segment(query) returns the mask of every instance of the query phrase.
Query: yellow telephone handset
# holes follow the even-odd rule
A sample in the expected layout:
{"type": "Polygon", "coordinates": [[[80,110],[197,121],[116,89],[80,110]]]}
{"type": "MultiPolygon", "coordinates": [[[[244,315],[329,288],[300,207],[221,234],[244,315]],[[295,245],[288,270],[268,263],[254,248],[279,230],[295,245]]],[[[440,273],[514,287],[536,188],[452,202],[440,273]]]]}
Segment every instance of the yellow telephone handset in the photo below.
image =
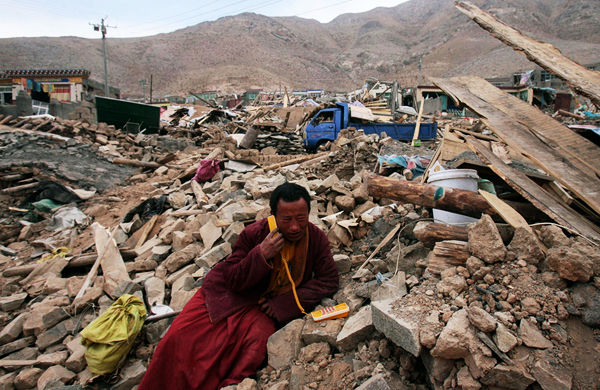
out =
{"type": "Polygon", "coordinates": [[[272,215],[268,217],[269,230],[272,231],[276,229],[277,227],[275,216],[272,215]]]}

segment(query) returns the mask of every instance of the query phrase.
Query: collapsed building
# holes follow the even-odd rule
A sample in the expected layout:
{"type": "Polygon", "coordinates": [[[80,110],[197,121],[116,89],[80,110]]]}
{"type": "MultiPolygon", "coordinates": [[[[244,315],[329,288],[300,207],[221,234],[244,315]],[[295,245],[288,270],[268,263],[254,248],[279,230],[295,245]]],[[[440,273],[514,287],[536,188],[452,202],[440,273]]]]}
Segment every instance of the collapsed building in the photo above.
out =
{"type": "Polygon", "coordinates": [[[418,146],[356,129],[343,129],[335,141],[310,154],[303,151],[299,132],[316,111],[316,107],[254,107],[242,112],[200,106],[167,112],[159,134],[130,133],[102,123],[41,117],[0,117],[0,201],[2,205],[0,241],[0,386],[7,388],[107,387],[126,390],[139,384],[158,341],[215,264],[227,257],[245,225],[269,215],[268,197],[276,186],[288,180],[307,187],[312,197],[310,220],[327,233],[340,275],[339,293],[322,301],[322,307],[344,302],[350,306],[349,317],[319,322],[306,318],[295,319],[273,335],[268,342],[268,362],[255,378],[246,378],[236,389],[481,389],[593,389],[600,382],[600,255],[598,146],[566,126],[598,126],[598,120],[557,112],[555,118],[475,77],[430,80],[459,106],[468,108],[477,118],[438,118],[439,136],[418,146]],[[149,314],[119,370],[107,375],[95,375],[88,367],[80,332],[123,294],[132,294],[143,300],[149,314]],[[470,190],[439,184],[460,170],[460,179],[476,186],[470,190]],[[203,161],[214,169],[206,180],[192,180],[203,161]]]}

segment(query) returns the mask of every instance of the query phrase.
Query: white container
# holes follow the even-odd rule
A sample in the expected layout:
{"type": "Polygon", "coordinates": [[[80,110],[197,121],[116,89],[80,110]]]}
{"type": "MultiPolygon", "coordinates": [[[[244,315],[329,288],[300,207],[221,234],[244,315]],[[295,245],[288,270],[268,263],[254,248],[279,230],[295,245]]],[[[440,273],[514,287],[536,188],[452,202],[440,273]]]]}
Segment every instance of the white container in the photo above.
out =
{"type": "MultiPolygon", "coordinates": [[[[476,192],[478,189],[478,178],[477,171],[470,169],[449,169],[431,173],[427,181],[431,184],[446,188],[453,188],[476,192]]],[[[443,210],[433,209],[433,216],[436,222],[440,222],[455,225],[465,225],[472,222],[476,222],[478,219],[460,214],[448,212],[443,210]]]]}

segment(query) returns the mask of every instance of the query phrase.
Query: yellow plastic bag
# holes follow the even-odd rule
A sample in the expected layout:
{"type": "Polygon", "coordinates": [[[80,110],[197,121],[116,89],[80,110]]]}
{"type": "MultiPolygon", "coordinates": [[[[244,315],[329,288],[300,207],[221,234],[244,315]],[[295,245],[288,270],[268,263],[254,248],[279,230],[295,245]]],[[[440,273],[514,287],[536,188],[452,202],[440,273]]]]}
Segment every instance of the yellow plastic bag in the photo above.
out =
{"type": "Polygon", "coordinates": [[[85,356],[90,372],[97,374],[105,374],[114,371],[124,359],[132,346],[136,337],[141,330],[145,320],[147,313],[144,303],[138,298],[132,295],[124,294],[116,301],[101,315],[93,321],[81,331],[82,343],[86,348],[85,356]]]}

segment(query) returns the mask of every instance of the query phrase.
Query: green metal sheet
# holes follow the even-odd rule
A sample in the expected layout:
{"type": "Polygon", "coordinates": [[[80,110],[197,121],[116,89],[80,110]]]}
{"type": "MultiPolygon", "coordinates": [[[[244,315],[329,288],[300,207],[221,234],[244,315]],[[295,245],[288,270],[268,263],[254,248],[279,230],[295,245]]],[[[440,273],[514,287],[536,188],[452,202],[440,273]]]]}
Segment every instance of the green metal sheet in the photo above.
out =
{"type": "MultiPolygon", "coordinates": [[[[159,131],[160,107],[139,103],[116,99],[96,96],[97,121],[106,123],[120,129],[124,129],[127,122],[140,124],[140,130],[146,129],[145,133],[155,133],[159,131]]],[[[131,128],[131,126],[126,127],[131,128]]]]}

